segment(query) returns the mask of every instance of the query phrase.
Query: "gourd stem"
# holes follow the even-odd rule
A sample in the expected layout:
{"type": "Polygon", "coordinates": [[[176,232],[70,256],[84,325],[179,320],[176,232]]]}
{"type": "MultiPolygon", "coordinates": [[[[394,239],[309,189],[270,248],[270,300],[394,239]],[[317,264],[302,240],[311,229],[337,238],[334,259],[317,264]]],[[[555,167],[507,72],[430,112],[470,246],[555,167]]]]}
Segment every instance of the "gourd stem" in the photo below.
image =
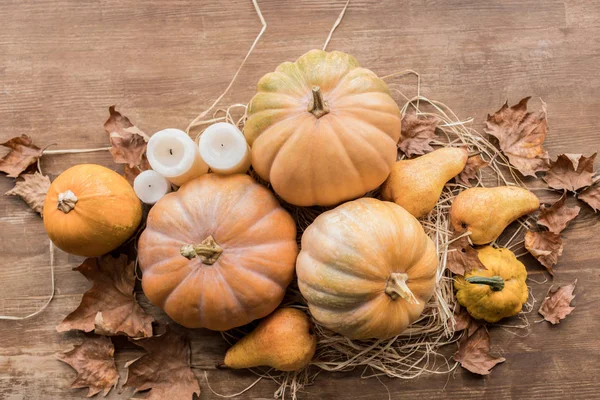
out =
{"type": "Polygon", "coordinates": [[[488,277],[476,276],[472,276],[465,279],[468,282],[472,284],[484,284],[490,286],[491,291],[502,291],[505,285],[505,282],[503,278],[499,276],[488,277]]]}
{"type": "Polygon", "coordinates": [[[78,202],[78,198],[76,196],[71,190],[67,190],[67,191],[60,193],[58,196],[57,208],[61,211],[66,214],[73,210],[75,208],[75,204],[78,202]]]}
{"type": "Polygon", "coordinates": [[[321,91],[319,86],[313,86],[312,91],[312,98],[308,106],[308,111],[312,113],[317,119],[330,112],[328,103],[324,99],[321,91]]]}
{"type": "Polygon", "coordinates": [[[385,292],[391,299],[395,301],[399,298],[402,298],[411,304],[418,304],[418,301],[406,283],[408,279],[408,275],[405,273],[391,273],[386,284],[385,292]]]}
{"type": "Polygon", "coordinates": [[[223,252],[223,249],[219,246],[211,235],[210,235],[199,244],[196,245],[190,244],[182,246],[180,250],[180,254],[184,257],[191,259],[198,257],[203,264],[211,265],[215,263],[223,252]]]}

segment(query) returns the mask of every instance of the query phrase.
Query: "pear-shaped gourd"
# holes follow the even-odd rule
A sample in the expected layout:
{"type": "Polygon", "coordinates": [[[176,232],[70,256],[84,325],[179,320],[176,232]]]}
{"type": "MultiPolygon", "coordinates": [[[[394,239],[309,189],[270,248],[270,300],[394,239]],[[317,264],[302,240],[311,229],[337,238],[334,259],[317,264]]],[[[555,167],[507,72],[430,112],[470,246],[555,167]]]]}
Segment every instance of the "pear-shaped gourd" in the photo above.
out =
{"type": "Polygon", "coordinates": [[[538,209],[540,204],[538,198],[530,191],[521,187],[509,186],[499,186],[490,188],[471,188],[462,192],[454,199],[450,213],[451,222],[456,232],[460,233],[470,231],[471,241],[475,244],[487,244],[496,239],[508,225],[517,219],[538,209]]]}
{"type": "Polygon", "coordinates": [[[260,366],[268,366],[283,371],[293,371],[301,369],[309,364],[316,350],[316,337],[312,331],[312,323],[307,314],[296,308],[280,308],[259,323],[256,329],[243,338],[227,351],[223,366],[235,369],[250,368],[260,366]]]}
{"type": "Polygon", "coordinates": [[[442,148],[414,159],[397,161],[392,168],[391,173],[382,187],[382,196],[384,200],[392,201],[401,206],[417,218],[423,217],[431,211],[435,206],[447,181],[460,173],[465,167],[468,156],[467,150],[462,148],[442,148]]]}

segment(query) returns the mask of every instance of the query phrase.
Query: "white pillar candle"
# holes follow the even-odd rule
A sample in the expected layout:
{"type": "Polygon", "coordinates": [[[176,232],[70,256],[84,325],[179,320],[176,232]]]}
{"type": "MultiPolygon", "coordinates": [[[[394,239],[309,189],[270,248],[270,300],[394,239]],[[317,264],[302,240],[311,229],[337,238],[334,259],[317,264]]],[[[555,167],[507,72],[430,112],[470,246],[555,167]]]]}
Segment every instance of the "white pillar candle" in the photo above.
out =
{"type": "Polygon", "coordinates": [[[179,187],[186,182],[207,173],[208,171],[208,165],[201,159],[198,148],[195,143],[185,132],[178,129],[164,129],[152,135],[148,142],[147,149],[147,157],[152,169],[160,174],[179,187]]]}
{"type": "Polygon", "coordinates": [[[165,177],[153,170],[147,170],[142,172],[135,178],[133,187],[136,194],[143,203],[150,204],[154,204],[164,196],[171,191],[171,184],[165,177]]]}
{"type": "Polygon", "coordinates": [[[227,174],[246,173],[250,166],[251,161],[250,154],[250,149],[242,132],[235,126],[229,123],[223,122],[219,122],[208,127],[202,134],[199,141],[199,149],[201,157],[209,166],[212,171],[219,174],[227,174]]]}

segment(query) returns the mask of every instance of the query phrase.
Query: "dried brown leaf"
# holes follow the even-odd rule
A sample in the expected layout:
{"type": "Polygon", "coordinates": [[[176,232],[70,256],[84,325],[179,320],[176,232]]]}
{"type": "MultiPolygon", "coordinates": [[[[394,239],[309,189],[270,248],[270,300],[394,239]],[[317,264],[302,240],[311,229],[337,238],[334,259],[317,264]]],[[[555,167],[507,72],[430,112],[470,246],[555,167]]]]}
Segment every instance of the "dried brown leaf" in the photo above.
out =
{"type": "Polygon", "coordinates": [[[487,167],[489,163],[483,160],[479,155],[475,155],[468,158],[465,167],[456,178],[457,182],[458,182],[470,187],[472,186],[470,182],[471,179],[476,179],[480,169],[487,167]]]}
{"type": "Polygon", "coordinates": [[[433,148],[429,145],[436,137],[435,130],[439,120],[436,116],[428,116],[418,115],[414,112],[407,112],[402,118],[401,138],[398,144],[398,148],[405,153],[407,157],[411,157],[415,155],[421,155],[433,151],[433,148]]]}
{"type": "Polygon", "coordinates": [[[454,313],[455,325],[455,331],[461,331],[466,330],[469,337],[481,326],[485,324],[481,321],[473,318],[464,307],[459,307],[458,311],[454,313]]]}
{"type": "Polygon", "coordinates": [[[542,147],[548,131],[546,106],[543,101],[541,111],[533,113],[527,111],[527,103],[531,97],[526,97],[510,108],[507,101],[496,113],[487,117],[485,132],[497,138],[501,149],[507,156],[511,164],[525,176],[535,176],[535,172],[548,170],[549,164],[549,155],[542,147]]]}
{"type": "Polygon", "coordinates": [[[464,335],[458,343],[458,350],[453,357],[456,361],[460,363],[462,367],[475,374],[484,375],[490,374],[492,368],[497,364],[505,361],[504,357],[495,357],[489,354],[490,348],[490,339],[489,334],[485,326],[481,326],[471,335],[464,335]]]}
{"type": "Polygon", "coordinates": [[[592,156],[588,157],[578,154],[560,154],[557,158],[557,160],[552,162],[550,167],[544,179],[550,187],[555,189],[575,191],[581,188],[592,185],[592,181],[594,166],[594,160],[597,154],[596,152],[592,156]]]}
{"type": "Polygon", "coordinates": [[[575,309],[569,305],[575,296],[573,294],[577,281],[576,279],[573,283],[555,288],[554,286],[550,288],[538,311],[544,318],[547,321],[553,324],[557,324],[575,309]]]}
{"type": "Polygon", "coordinates": [[[133,343],[145,349],[147,354],[126,364],[128,371],[128,377],[123,387],[133,387],[136,392],[151,389],[145,399],[150,400],[179,399],[192,399],[194,393],[200,396],[200,386],[190,366],[190,350],[188,338],[183,334],[174,331],[167,325],[167,331],[162,335],[140,340],[132,340],[133,343]]]}
{"type": "Polygon", "coordinates": [[[111,389],[117,385],[119,377],[114,358],[114,346],[109,338],[101,336],[86,336],[82,344],[74,347],[73,350],[57,355],[58,359],[66,363],[76,370],[79,375],[71,385],[71,389],[89,387],[87,398],[93,396],[101,391],[105,397],[111,389]]]}
{"type": "Polygon", "coordinates": [[[591,186],[587,188],[578,195],[578,199],[583,201],[591,207],[596,211],[600,210],[600,181],[595,183],[591,186]]]}
{"type": "Polygon", "coordinates": [[[142,160],[139,166],[131,167],[130,168],[128,164],[124,166],[124,171],[123,175],[129,183],[133,186],[134,181],[137,176],[142,172],[151,168],[149,163],[145,154],[142,156],[142,160]]]}
{"type": "Polygon", "coordinates": [[[548,271],[553,276],[553,266],[558,262],[558,258],[562,255],[563,249],[562,238],[557,234],[549,231],[539,232],[527,231],[525,235],[525,247],[548,271]]]}
{"type": "Polygon", "coordinates": [[[454,241],[448,246],[447,261],[446,267],[455,274],[460,275],[464,275],[474,270],[483,270],[487,269],[479,260],[477,251],[472,247],[467,236],[464,236],[454,241]]]}
{"type": "Polygon", "coordinates": [[[566,191],[560,199],[549,207],[542,205],[537,223],[548,228],[550,232],[558,234],[564,230],[573,219],[577,217],[581,209],[577,206],[571,207],[566,206],[566,191]]]}
{"type": "Polygon", "coordinates": [[[104,123],[104,127],[109,136],[112,148],[110,149],[114,162],[118,164],[127,164],[131,169],[142,164],[142,158],[145,153],[147,144],[149,137],[141,130],[131,123],[129,119],[115,110],[115,106],[110,106],[109,111],[110,115],[107,121],[104,123]]]}
{"type": "Polygon", "coordinates": [[[42,216],[43,210],[43,206],[46,195],[50,187],[51,183],[49,178],[37,172],[33,174],[22,175],[23,181],[17,181],[14,188],[6,192],[5,195],[9,195],[20,196],[29,206],[32,210],[38,213],[42,216]]]}
{"type": "Polygon", "coordinates": [[[0,145],[9,148],[10,150],[0,161],[0,171],[5,172],[8,177],[16,178],[31,165],[37,161],[42,156],[43,150],[33,144],[32,139],[28,136],[23,134],[19,137],[15,137],[1,144],[0,145]]]}
{"type": "Polygon", "coordinates": [[[127,263],[127,256],[122,254],[117,258],[107,255],[96,258],[88,258],[78,267],[74,269],[83,274],[87,279],[93,283],[93,287],[85,293],[78,308],[66,317],[56,329],[60,332],[76,329],[88,332],[94,331],[99,334],[110,335],[126,335],[130,337],[147,337],[152,336],[152,317],[146,314],[137,302],[132,292],[135,284],[134,263],[127,263]]]}

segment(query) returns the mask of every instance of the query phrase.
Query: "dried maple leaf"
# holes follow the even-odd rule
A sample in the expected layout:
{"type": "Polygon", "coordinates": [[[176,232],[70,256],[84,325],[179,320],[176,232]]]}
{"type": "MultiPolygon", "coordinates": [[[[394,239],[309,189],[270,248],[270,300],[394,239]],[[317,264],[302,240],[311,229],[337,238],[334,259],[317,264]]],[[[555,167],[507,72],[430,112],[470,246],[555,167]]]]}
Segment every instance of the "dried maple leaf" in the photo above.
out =
{"type": "Polygon", "coordinates": [[[129,362],[125,365],[128,370],[128,377],[123,387],[133,387],[136,392],[151,389],[146,399],[151,400],[176,399],[192,399],[194,393],[200,396],[200,386],[190,366],[190,350],[188,338],[180,333],[174,331],[167,325],[167,331],[162,335],[140,340],[132,340],[133,343],[145,349],[147,354],[129,362]]]}
{"type": "Polygon", "coordinates": [[[594,165],[594,160],[597,153],[594,153],[591,157],[586,157],[580,154],[560,154],[556,161],[552,162],[550,167],[544,179],[550,187],[555,189],[575,191],[583,187],[591,185],[592,181],[594,165]]]}
{"type": "Polygon", "coordinates": [[[147,337],[152,336],[152,324],[153,318],[145,313],[132,294],[135,282],[134,263],[127,263],[127,256],[121,254],[118,259],[108,255],[97,258],[88,258],[78,267],[74,269],[83,274],[89,281],[93,282],[93,287],[85,293],[78,308],[66,317],[56,329],[60,332],[76,329],[87,332],[94,331],[99,334],[110,335],[126,335],[130,337],[147,337]]]}
{"type": "Polygon", "coordinates": [[[89,387],[87,398],[93,396],[101,391],[105,397],[111,389],[117,385],[119,377],[114,358],[114,346],[109,338],[101,336],[86,336],[82,344],[74,347],[74,349],[65,353],[56,355],[58,359],[68,364],[77,371],[78,375],[76,379],[71,385],[71,389],[89,387]]]}
{"type": "Polygon", "coordinates": [[[456,361],[460,363],[462,367],[475,374],[484,375],[490,374],[492,368],[497,364],[505,361],[504,357],[494,357],[489,354],[490,348],[490,339],[489,334],[485,326],[481,326],[471,335],[464,335],[458,343],[458,350],[453,357],[456,361]]]}
{"type": "Polygon", "coordinates": [[[453,241],[448,247],[447,260],[446,267],[455,274],[460,275],[464,275],[474,270],[482,270],[487,269],[479,260],[477,251],[472,247],[467,236],[465,236],[453,241]]]}
{"type": "Polygon", "coordinates": [[[544,318],[547,321],[553,324],[557,324],[575,309],[569,305],[575,296],[573,294],[577,280],[572,283],[564,286],[560,286],[557,288],[551,287],[543,301],[538,311],[544,318]]]}
{"type": "Polygon", "coordinates": [[[418,115],[414,112],[408,112],[403,117],[401,126],[401,138],[397,147],[409,157],[416,155],[421,155],[434,150],[429,144],[436,138],[435,130],[439,120],[436,116],[428,116],[418,115]]]}
{"type": "Polygon", "coordinates": [[[500,149],[506,154],[510,162],[514,166],[525,176],[535,176],[535,172],[548,170],[549,164],[549,155],[542,147],[547,134],[548,127],[546,115],[546,106],[543,101],[541,111],[533,113],[527,111],[527,104],[530,97],[526,97],[510,108],[507,101],[496,113],[487,117],[485,132],[497,138],[499,142],[500,149]]]}
{"type": "Polygon", "coordinates": [[[6,147],[10,148],[9,153],[4,156],[0,161],[0,171],[5,172],[8,177],[16,178],[32,164],[34,163],[42,156],[43,150],[33,144],[32,139],[26,135],[22,135],[19,137],[15,137],[1,144],[0,145],[6,147]]]}
{"type": "Polygon", "coordinates": [[[546,231],[540,232],[527,231],[525,235],[525,247],[548,271],[553,276],[553,266],[558,262],[558,258],[562,255],[563,249],[562,239],[558,234],[546,231]]]}
{"type": "Polygon", "coordinates": [[[114,162],[120,164],[126,164],[131,168],[138,166],[142,163],[142,157],[145,153],[147,144],[149,137],[142,131],[130,122],[130,120],[115,110],[115,106],[110,106],[109,111],[110,115],[108,119],[104,124],[104,128],[109,135],[112,148],[110,149],[114,162]]]}
{"type": "Polygon", "coordinates": [[[470,182],[471,179],[476,179],[479,170],[488,166],[490,164],[483,160],[479,155],[475,155],[468,158],[465,167],[456,178],[457,182],[462,183],[467,186],[472,186],[470,182]]]}
{"type": "Polygon", "coordinates": [[[596,211],[600,210],[600,182],[596,182],[591,186],[587,188],[582,192],[578,195],[578,199],[583,201],[591,207],[596,211]]]}
{"type": "Polygon", "coordinates": [[[566,191],[560,199],[549,207],[542,205],[537,223],[548,228],[550,232],[558,234],[564,230],[568,225],[580,212],[580,207],[577,206],[573,207],[566,207],[566,191]]]}
{"type": "Polygon", "coordinates": [[[468,336],[471,336],[478,328],[484,324],[482,321],[472,318],[468,311],[463,307],[459,307],[459,311],[454,313],[455,325],[455,331],[461,331],[466,330],[468,336]]]}
{"type": "Polygon", "coordinates": [[[43,216],[43,206],[45,198],[51,183],[49,178],[37,172],[33,174],[27,174],[22,176],[23,180],[16,182],[15,187],[4,194],[9,195],[20,196],[29,206],[32,210],[43,216]]]}

